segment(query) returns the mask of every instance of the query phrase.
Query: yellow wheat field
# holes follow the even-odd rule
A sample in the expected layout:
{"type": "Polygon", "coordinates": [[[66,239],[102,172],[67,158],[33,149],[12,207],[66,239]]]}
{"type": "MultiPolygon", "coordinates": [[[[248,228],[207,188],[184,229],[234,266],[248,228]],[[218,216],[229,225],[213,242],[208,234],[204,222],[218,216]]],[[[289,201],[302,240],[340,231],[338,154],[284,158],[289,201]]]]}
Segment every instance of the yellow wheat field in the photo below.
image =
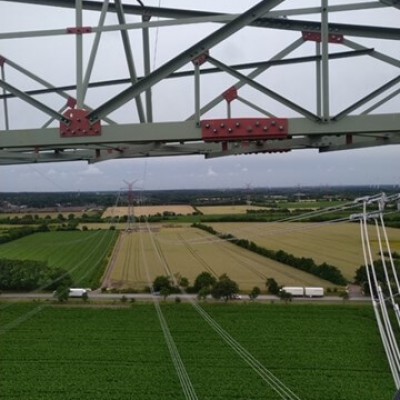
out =
{"type": "MultiPolygon", "coordinates": [[[[356,270],[359,266],[364,264],[360,234],[360,226],[356,223],[326,223],[322,224],[318,223],[212,223],[212,227],[219,232],[231,233],[238,238],[250,240],[263,247],[273,250],[281,249],[298,257],[309,257],[319,264],[325,262],[338,267],[347,279],[352,280],[356,270]]],[[[392,251],[400,251],[400,229],[387,229],[392,251]]],[[[373,245],[373,253],[377,260],[379,251],[376,229],[371,225],[369,235],[373,245]]]]}
{"type": "MultiPolygon", "coordinates": [[[[176,214],[189,215],[195,212],[192,206],[186,205],[161,205],[159,206],[136,206],[132,208],[134,216],[138,217],[143,216],[149,216],[158,214],[162,214],[165,212],[172,212],[176,214]]],[[[112,217],[117,217],[127,216],[129,211],[128,207],[108,207],[104,212],[102,216],[103,218],[112,217]]]]}
{"type": "Polygon", "coordinates": [[[102,285],[106,287],[144,289],[159,275],[186,276],[192,285],[197,275],[204,271],[208,271],[217,278],[225,272],[237,282],[242,291],[250,291],[255,285],[264,290],[266,278],[274,277],[280,285],[316,286],[331,287],[335,285],[311,275],[244,250],[228,242],[219,240],[206,232],[187,226],[163,228],[157,232],[125,232],[121,234],[120,240],[116,247],[106,278],[102,285]]]}

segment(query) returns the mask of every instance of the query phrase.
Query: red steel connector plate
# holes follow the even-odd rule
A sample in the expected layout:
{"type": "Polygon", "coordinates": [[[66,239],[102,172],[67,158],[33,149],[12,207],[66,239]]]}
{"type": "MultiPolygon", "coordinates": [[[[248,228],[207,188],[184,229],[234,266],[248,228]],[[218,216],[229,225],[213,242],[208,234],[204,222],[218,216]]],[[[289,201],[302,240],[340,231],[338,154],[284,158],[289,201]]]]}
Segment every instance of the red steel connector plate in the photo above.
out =
{"type": "Polygon", "coordinates": [[[238,98],[238,93],[236,88],[235,87],[231,87],[231,88],[224,92],[223,95],[224,99],[229,103],[238,98]]]}
{"type": "MultiPolygon", "coordinates": [[[[302,36],[305,41],[312,41],[320,43],[322,41],[322,37],[320,32],[314,32],[302,31],[302,36]]],[[[331,43],[335,43],[340,44],[344,42],[344,36],[341,34],[329,34],[328,37],[328,42],[331,43]]]]}
{"type": "Polygon", "coordinates": [[[87,33],[91,33],[92,31],[92,27],[88,26],[86,27],[70,27],[66,29],[66,32],[69,34],[77,34],[79,35],[87,33]]]}
{"type": "Polygon", "coordinates": [[[243,119],[217,119],[201,121],[202,139],[206,142],[237,141],[269,140],[278,139],[288,139],[288,120],[279,118],[251,118],[243,119]]]}
{"type": "Polygon", "coordinates": [[[200,66],[206,62],[207,62],[209,54],[209,52],[208,50],[206,51],[197,57],[192,60],[193,64],[196,65],[200,66]]]}
{"type": "Polygon", "coordinates": [[[6,58],[0,55],[0,67],[2,67],[6,61],[6,58]]]}
{"type": "Polygon", "coordinates": [[[63,115],[71,121],[70,125],[60,123],[60,137],[73,137],[96,136],[101,136],[101,126],[100,121],[96,122],[95,124],[91,125],[87,116],[89,111],[81,109],[68,109],[63,115]]]}

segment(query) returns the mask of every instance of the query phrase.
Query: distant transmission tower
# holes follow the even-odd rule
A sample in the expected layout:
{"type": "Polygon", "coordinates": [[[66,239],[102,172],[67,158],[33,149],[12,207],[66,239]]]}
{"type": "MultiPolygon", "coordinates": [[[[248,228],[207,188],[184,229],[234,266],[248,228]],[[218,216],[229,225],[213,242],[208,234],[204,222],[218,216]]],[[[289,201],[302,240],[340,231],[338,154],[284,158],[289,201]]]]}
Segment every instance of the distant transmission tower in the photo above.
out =
{"type": "Polygon", "coordinates": [[[127,185],[128,193],[128,209],[127,224],[126,231],[130,233],[133,229],[134,225],[134,217],[133,196],[133,185],[137,182],[137,178],[135,181],[129,182],[125,180],[122,181],[127,185]]]}

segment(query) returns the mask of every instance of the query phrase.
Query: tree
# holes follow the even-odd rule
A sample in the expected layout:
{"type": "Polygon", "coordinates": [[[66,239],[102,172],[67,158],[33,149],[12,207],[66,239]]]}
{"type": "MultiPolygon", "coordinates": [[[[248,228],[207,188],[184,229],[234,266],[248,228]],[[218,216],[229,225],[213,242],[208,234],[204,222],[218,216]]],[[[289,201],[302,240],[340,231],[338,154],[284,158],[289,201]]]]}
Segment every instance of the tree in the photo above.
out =
{"type": "Polygon", "coordinates": [[[171,293],[171,289],[165,286],[163,287],[162,287],[160,291],[160,295],[164,298],[165,301],[166,299],[171,293]]]}
{"type": "Polygon", "coordinates": [[[281,300],[285,301],[285,303],[291,302],[292,300],[292,294],[288,292],[284,291],[286,290],[281,290],[279,294],[281,300]]]}
{"type": "Polygon", "coordinates": [[[252,290],[249,295],[250,300],[254,300],[260,295],[261,291],[259,287],[255,286],[252,290]]]}
{"type": "Polygon", "coordinates": [[[266,284],[265,284],[269,294],[275,295],[279,295],[280,292],[280,288],[278,284],[274,278],[269,278],[266,280],[266,284]]]}
{"type": "Polygon", "coordinates": [[[180,277],[179,282],[179,286],[184,287],[182,288],[187,288],[189,286],[189,282],[188,278],[184,277],[180,277]]]}
{"type": "Polygon", "coordinates": [[[58,286],[67,287],[72,287],[73,285],[73,281],[71,275],[65,270],[61,268],[52,268],[49,273],[48,277],[49,283],[46,288],[47,289],[52,291],[57,290],[58,286]]]}
{"type": "Polygon", "coordinates": [[[211,290],[214,285],[215,285],[217,281],[215,277],[208,272],[201,272],[196,278],[194,284],[194,291],[195,293],[199,293],[201,289],[205,288],[206,289],[211,290]]]}
{"type": "Polygon", "coordinates": [[[153,284],[153,291],[157,292],[161,292],[163,288],[167,288],[170,292],[171,290],[171,282],[169,277],[165,276],[158,276],[154,279],[153,284]]]}
{"type": "Polygon", "coordinates": [[[55,294],[55,296],[60,303],[68,301],[69,295],[69,287],[64,286],[60,286],[56,289],[55,294]]]}
{"type": "Polygon", "coordinates": [[[204,287],[205,288],[200,289],[198,293],[197,298],[200,300],[205,300],[210,293],[210,290],[209,289],[204,287]]]}
{"type": "Polygon", "coordinates": [[[216,299],[221,299],[221,298],[227,301],[232,298],[233,295],[238,293],[239,292],[239,288],[237,283],[229,278],[227,274],[223,274],[219,279],[217,283],[215,284],[211,290],[211,295],[216,299]]]}

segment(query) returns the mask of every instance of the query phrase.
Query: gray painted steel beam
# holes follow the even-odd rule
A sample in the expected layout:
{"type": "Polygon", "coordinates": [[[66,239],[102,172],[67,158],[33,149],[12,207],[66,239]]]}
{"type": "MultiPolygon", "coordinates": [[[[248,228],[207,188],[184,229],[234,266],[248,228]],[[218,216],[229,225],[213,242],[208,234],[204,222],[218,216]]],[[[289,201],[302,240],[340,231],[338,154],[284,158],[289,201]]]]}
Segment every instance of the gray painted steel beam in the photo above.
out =
{"type": "Polygon", "coordinates": [[[0,87],[12,93],[17,97],[52,117],[66,124],[70,124],[70,120],[51,108],[26,94],[26,93],[18,89],[4,81],[0,78],[0,87]]]}
{"type": "MultiPolygon", "coordinates": [[[[312,56],[298,57],[283,59],[274,59],[267,61],[253,62],[242,64],[236,64],[229,67],[236,70],[241,70],[258,68],[262,68],[266,69],[270,67],[285,65],[313,62],[321,60],[321,55],[312,56]]],[[[371,48],[364,48],[360,50],[331,53],[328,58],[331,60],[371,55],[375,50],[371,48]]],[[[26,91],[25,93],[32,96],[50,93],[59,93],[65,91],[76,89],[76,85],[69,85],[54,87],[47,84],[45,89],[38,89],[26,91]]],[[[88,88],[96,88],[114,85],[128,84],[132,81],[128,78],[94,82],[88,84],[88,88]]],[[[189,70],[187,71],[181,71],[173,73],[166,77],[165,79],[174,79],[194,76],[194,70],[189,70]]],[[[223,72],[218,68],[203,68],[199,71],[201,75],[219,73],[223,72]]],[[[11,98],[16,97],[11,93],[6,94],[0,94],[0,99],[11,98]]],[[[12,62],[6,59],[6,63],[10,63],[12,62]]],[[[138,81],[144,78],[142,77],[138,77],[138,81]]],[[[64,98],[68,98],[68,94],[65,94],[64,98]]]]}
{"type": "MultiPolygon", "coordinates": [[[[400,29],[394,28],[345,24],[329,23],[329,29],[331,33],[362,37],[397,40],[400,38],[400,29]]],[[[143,7],[132,5],[126,5],[124,8],[126,14],[143,15],[149,15],[164,18],[180,18],[213,16],[220,15],[217,13],[191,10],[151,7],[143,7]]],[[[258,18],[252,23],[248,25],[281,30],[304,31],[321,32],[321,23],[304,20],[288,20],[280,18],[258,18]]],[[[2,0],[18,3],[26,3],[40,5],[54,6],[66,8],[75,8],[74,0],[2,0]]],[[[83,1],[83,8],[89,10],[97,11],[101,10],[102,2],[83,1]]],[[[110,11],[115,11],[115,6],[110,3],[110,11]]],[[[393,7],[397,7],[397,3],[393,0],[393,7]]]]}
{"type": "Polygon", "coordinates": [[[379,1],[385,5],[395,7],[395,8],[400,9],[400,1],[398,0],[381,0],[379,1]]]}
{"type": "Polygon", "coordinates": [[[233,76],[237,79],[263,93],[284,105],[291,109],[308,118],[315,121],[320,121],[320,118],[316,115],[307,110],[277,93],[271,90],[231,68],[230,68],[219,61],[210,56],[208,57],[208,61],[217,67],[233,76]]]}
{"type": "MultiPolygon", "coordinates": [[[[146,124],[131,124],[107,126],[103,126],[101,136],[72,137],[62,138],[58,128],[13,130],[11,135],[9,131],[0,131],[0,148],[7,149],[29,148],[48,149],[58,149],[64,147],[73,149],[91,146],[95,147],[109,145],[113,147],[125,144],[144,144],[152,142],[166,143],[203,141],[201,130],[193,120],[184,122],[169,122],[146,124]]],[[[381,114],[375,115],[349,116],[339,121],[326,124],[314,122],[305,118],[293,118],[288,120],[289,129],[288,134],[292,136],[302,136],[311,137],[345,135],[351,133],[355,135],[388,134],[400,134],[400,114],[381,114]]]]}
{"type": "MultiPolygon", "coordinates": [[[[126,59],[131,79],[131,83],[135,84],[137,81],[137,75],[130,43],[128,32],[125,30],[121,30],[120,32],[126,59]]],[[[126,23],[125,18],[124,11],[121,0],[115,0],[114,4],[115,4],[118,20],[121,25],[126,23]]],[[[145,116],[142,101],[140,95],[135,97],[135,100],[139,119],[141,122],[145,122],[145,116]]]]}
{"type": "Polygon", "coordinates": [[[131,87],[125,90],[90,113],[88,117],[92,123],[97,121],[105,116],[134,97],[138,95],[175,71],[187,63],[199,56],[248,24],[261,16],[274,7],[280,4],[284,0],[264,0],[218,30],[189,48],[185,51],[174,58],[131,87]]]}

